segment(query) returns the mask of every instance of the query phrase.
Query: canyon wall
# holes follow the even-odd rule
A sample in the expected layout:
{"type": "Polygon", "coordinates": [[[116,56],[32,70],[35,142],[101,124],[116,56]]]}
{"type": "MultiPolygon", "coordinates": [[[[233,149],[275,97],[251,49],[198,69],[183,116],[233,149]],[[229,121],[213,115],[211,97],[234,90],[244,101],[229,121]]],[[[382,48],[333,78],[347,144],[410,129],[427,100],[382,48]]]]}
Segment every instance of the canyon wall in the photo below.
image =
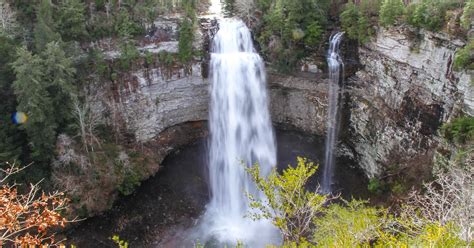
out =
{"type": "Polygon", "coordinates": [[[464,42],[444,34],[422,31],[414,36],[412,31],[405,28],[393,28],[388,30],[379,29],[375,38],[367,44],[359,48],[359,57],[363,68],[347,81],[347,92],[349,96],[350,120],[351,135],[348,140],[355,153],[360,165],[369,177],[378,176],[391,169],[402,168],[423,170],[423,167],[429,167],[432,163],[433,154],[438,142],[437,132],[441,124],[460,114],[474,115],[474,93],[470,75],[466,72],[455,72],[452,68],[455,51],[463,46],[464,42]]]}

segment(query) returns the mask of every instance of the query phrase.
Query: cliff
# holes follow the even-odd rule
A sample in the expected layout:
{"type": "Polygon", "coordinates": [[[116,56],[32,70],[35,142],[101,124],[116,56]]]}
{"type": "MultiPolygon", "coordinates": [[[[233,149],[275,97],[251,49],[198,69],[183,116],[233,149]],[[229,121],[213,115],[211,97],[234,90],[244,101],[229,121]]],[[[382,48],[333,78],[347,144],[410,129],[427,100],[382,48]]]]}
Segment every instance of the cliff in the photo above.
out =
{"type": "Polygon", "coordinates": [[[360,165],[369,177],[378,176],[388,170],[397,168],[420,169],[431,166],[434,151],[438,143],[438,129],[442,123],[461,114],[474,115],[474,91],[470,74],[466,72],[455,72],[452,68],[455,51],[464,46],[464,42],[444,34],[422,31],[413,38],[413,31],[403,28],[393,28],[388,30],[379,29],[375,38],[367,44],[359,48],[359,56],[363,68],[347,81],[347,91],[349,96],[351,137],[348,139],[355,152],[360,165]]]}

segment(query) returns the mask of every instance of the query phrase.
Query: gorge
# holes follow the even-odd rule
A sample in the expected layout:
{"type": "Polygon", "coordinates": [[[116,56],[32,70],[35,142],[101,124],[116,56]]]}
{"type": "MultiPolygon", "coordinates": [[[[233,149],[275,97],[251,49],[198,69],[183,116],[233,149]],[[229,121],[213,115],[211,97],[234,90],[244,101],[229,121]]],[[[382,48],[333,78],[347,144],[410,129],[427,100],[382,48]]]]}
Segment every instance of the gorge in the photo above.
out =
{"type": "MultiPolygon", "coordinates": [[[[8,1],[0,4],[2,23],[0,30],[0,94],[7,100],[0,109],[8,118],[12,112],[24,114],[25,121],[0,128],[0,164],[5,157],[34,165],[14,179],[30,183],[37,177],[45,178],[44,188],[50,191],[59,190],[70,199],[68,208],[60,213],[87,219],[71,225],[58,236],[79,247],[116,247],[113,236],[127,241],[131,247],[232,247],[240,243],[249,247],[289,245],[294,241],[282,229],[295,218],[271,219],[286,210],[270,211],[263,220],[248,217],[259,208],[252,200],[267,202],[269,192],[279,192],[297,181],[293,168],[301,168],[299,156],[315,163],[315,174],[296,188],[323,203],[310,206],[311,230],[299,234],[298,245],[321,247],[336,243],[331,232],[358,226],[350,220],[374,221],[384,227],[375,234],[363,229],[372,236],[349,243],[338,243],[340,247],[388,241],[377,235],[394,226],[406,204],[422,199],[412,194],[444,190],[443,184],[432,191],[425,183],[451,176],[446,187],[462,194],[461,201],[449,200],[459,207],[447,214],[449,221],[432,219],[421,209],[426,225],[405,237],[403,231],[391,240],[417,238],[431,227],[459,231],[459,235],[446,234],[441,237],[461,237],[466,242],[472,239],[472,228],[464,223],[472,217],[472,185],[474,157],[473,146],[474,90],[472,76],[472,27],[466,17],[472,1],[454,0],[441,1],[423,0],[417,2],[394,0],[331,1],[197,0],[170,1],[154,0],[121,1],[39,0],[31,13],[22,3],[8,1]],[[258,164],[262,177],[280,183],[274,189],[257,190],[255,179],[245,168],[258,164]],[[442,4],[444,13],[424,15],[433,18],[440,16],[442,26],[433,27],[419,19],[417,14],[442,4]],[[81,22],[67,22],[77,16],[70,12],[79,6],[85,19],[81,22]],[[266,178],[274,169],[280,177],[290,170],[284,179],[266,178]],[[77,23],[86,23],[83,33],[78,31],[77,23]],[[10,12],[14,14],[14,25],[7,21],[10,12]],[[53,19],[48,8],[60,11],[53,19]],[[16,33],[19,27],[33,32],[16,33]],[[385,12],[403,9],[392,16],[385,12]],[[41,40],[51,34],[51,42],[41,40]]],[[[272,201],[293,204],[293,198],[278,194],[272,201]]],[[[341,240],[349,242],[358,235],[346,235],[341,240]]]]}

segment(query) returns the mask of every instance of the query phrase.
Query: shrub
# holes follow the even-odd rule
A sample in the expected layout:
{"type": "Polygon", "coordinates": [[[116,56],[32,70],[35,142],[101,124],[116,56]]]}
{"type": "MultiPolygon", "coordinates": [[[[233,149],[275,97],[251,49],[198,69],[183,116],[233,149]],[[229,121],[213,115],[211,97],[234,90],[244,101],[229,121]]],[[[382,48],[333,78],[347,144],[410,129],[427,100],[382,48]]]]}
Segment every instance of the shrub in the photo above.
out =
{"type": "Polygon", "coordinates": [[[367,188],[368,186],[368,190],[372,193],[374,193],[378,194],[382,193],[383,189],[383,184],[380,180],[376,178],[371,178],[373,179],[370,179],[367,188]]]}
{"type": "Polygon", "coordinates": [[[311,225],[318,217],[325,205],[329,200],[328,196],[316,194],[317,191],[307,191],[304,187],[309,179],[316,171],[318,167],[305,159],[298,157],[298,164],[296,168],[289,166],[281,175],[274,169],[266,179],[260,175],[260,170],[258,165],[246,169],[256,183],[258,189],[262,191],[267,198],[264,200],[260,200],[249,194],[250,206],[258,211],[249,214],[254,219],[261,219],[265,218],[271,220],[274,225],[281,231],[285,244],[296,244],[305,243],[307,238],[312,236],[311,225]]]}
{"type": "Polygon", "coordinates": [[[129,70],[132,66],[133,62],[135,62],[139,57],[140,59],[140,54],[138,50],[135,45],[131,42],[125,42],[120,46],[121,52],[119,63],[121,69],[125,70],[129,70]]]}
{"type": "Polygon", "coordinates": [[[455,119],[449,123],[443,125],[441,129],[442,133],[443,133],[445,138],[450,141],[454,141],[462,144],[466,142],[474,139],[474,117],[469,116],[467,117],[460,117],[455,119]]]}
{"type": "Polygon", "coordinates": [[[132,171],[127,171],[124,176],[124,178],[121,184],[119,185],[118,190],[121,194],[126,196],[132,194],[137,187],[141,185],[141,179],[139,174],[132,171]]]}
{"type": "Polygon", "coordinates": [[[130,15],[126,10],[122,10],[116,17],[114,26],[114,30],[118,35],[119,37],[128,38],[143,34],[145,33],[145,29],[133,20],[131,19],[130,15]]]}
{"type": "Polygon", "coordinates": [[[400,0],[384,0],[381,5],[379,17],[380,17],[380,23],[384,26],[389,26],[394,25],[399,18],[403,15],[404,11],[404,5],[402,1],[400,0]]]}
{"type": "Polygon", "coordinates": [[[470,43],[463,48],[458,50],[455,57],[454,61],[453,68],[458,71],[465,69],[468,69],[473,70],[474,68],[474,41],[473,39],[470,43]]]}
{"type": "Polygon", "coordinates": [[[345,202],[341,205],[337,204],[333,204],[329,206],[324,216],[317,219],[315,223],[317,231],[315,232],[314,239],[317,243],[319,247],[370,247],[370,243],[378,239],[383,230],[391,220],[388,218],[387,209],[379,209],[372,207],[366,207],[366,202],[362,201],[353,200],[350,202],[345,202]]]}
{"type": "Polygon", "coordinates": [[[461,17],[461,23],[462,27],[466,30],[469,30],[471,27],[472,21],[474,18],[474,0],[468,0],[463,10],[463,13],[461,17]]]}

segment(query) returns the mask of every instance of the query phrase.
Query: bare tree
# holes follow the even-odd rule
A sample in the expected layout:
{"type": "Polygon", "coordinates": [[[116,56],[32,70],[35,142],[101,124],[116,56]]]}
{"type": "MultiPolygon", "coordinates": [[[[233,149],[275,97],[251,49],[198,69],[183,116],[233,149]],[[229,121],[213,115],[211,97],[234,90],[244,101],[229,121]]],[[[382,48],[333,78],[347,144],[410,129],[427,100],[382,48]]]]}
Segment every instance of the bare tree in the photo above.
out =
{"type": "Polygon", "coordinates": [[[79,134],[78,134],[81,138],[82,143],[86,152],[89,153],[89,150],[93,152],[94,150],[94,145],[100,145],[100,141],[95,135],[97,127],[100,123],[101,119],[101,115],[103,111],[103,106],[99,104],[93,105],[98,102],[98,96],[90,93],[86,93],[84,99],[82,103],[76,98],[73,102],[73,114],[77,122],[79,129],[79,134]]]}
{"type": "Polygon", "coordinates": [[[13,10],[7,2],[3,0],[0,0],[0,25],[1,23],[0,29],[0,33],[2,33],[8,35],[12,35],[13,31],[17,28],[15,12],[13,10]]]}
{"type": "Polygon", "coordinates": [[[424,184],[425,191],[422,195],[417,192],[412,192],[408,205],[413,207],[406,207],[404,213],[421,223],[426,219],[433,222],[437,222],[443,225],[450,223],[454,223],[461,228],[461,237],[469,243],[473,240],[474,226],[474,166],[461,167],[453,162],[449,162],[444,171],[437,173],[436,178],[433,182],[424,184]]]}
{"type": "Polygon", "coordinates": [[[255,12],[256,6],[254,0],[237,0],[235,3],[235,7],[238,14],[244,21],[248,24],[255,20],[255,12]]]}

